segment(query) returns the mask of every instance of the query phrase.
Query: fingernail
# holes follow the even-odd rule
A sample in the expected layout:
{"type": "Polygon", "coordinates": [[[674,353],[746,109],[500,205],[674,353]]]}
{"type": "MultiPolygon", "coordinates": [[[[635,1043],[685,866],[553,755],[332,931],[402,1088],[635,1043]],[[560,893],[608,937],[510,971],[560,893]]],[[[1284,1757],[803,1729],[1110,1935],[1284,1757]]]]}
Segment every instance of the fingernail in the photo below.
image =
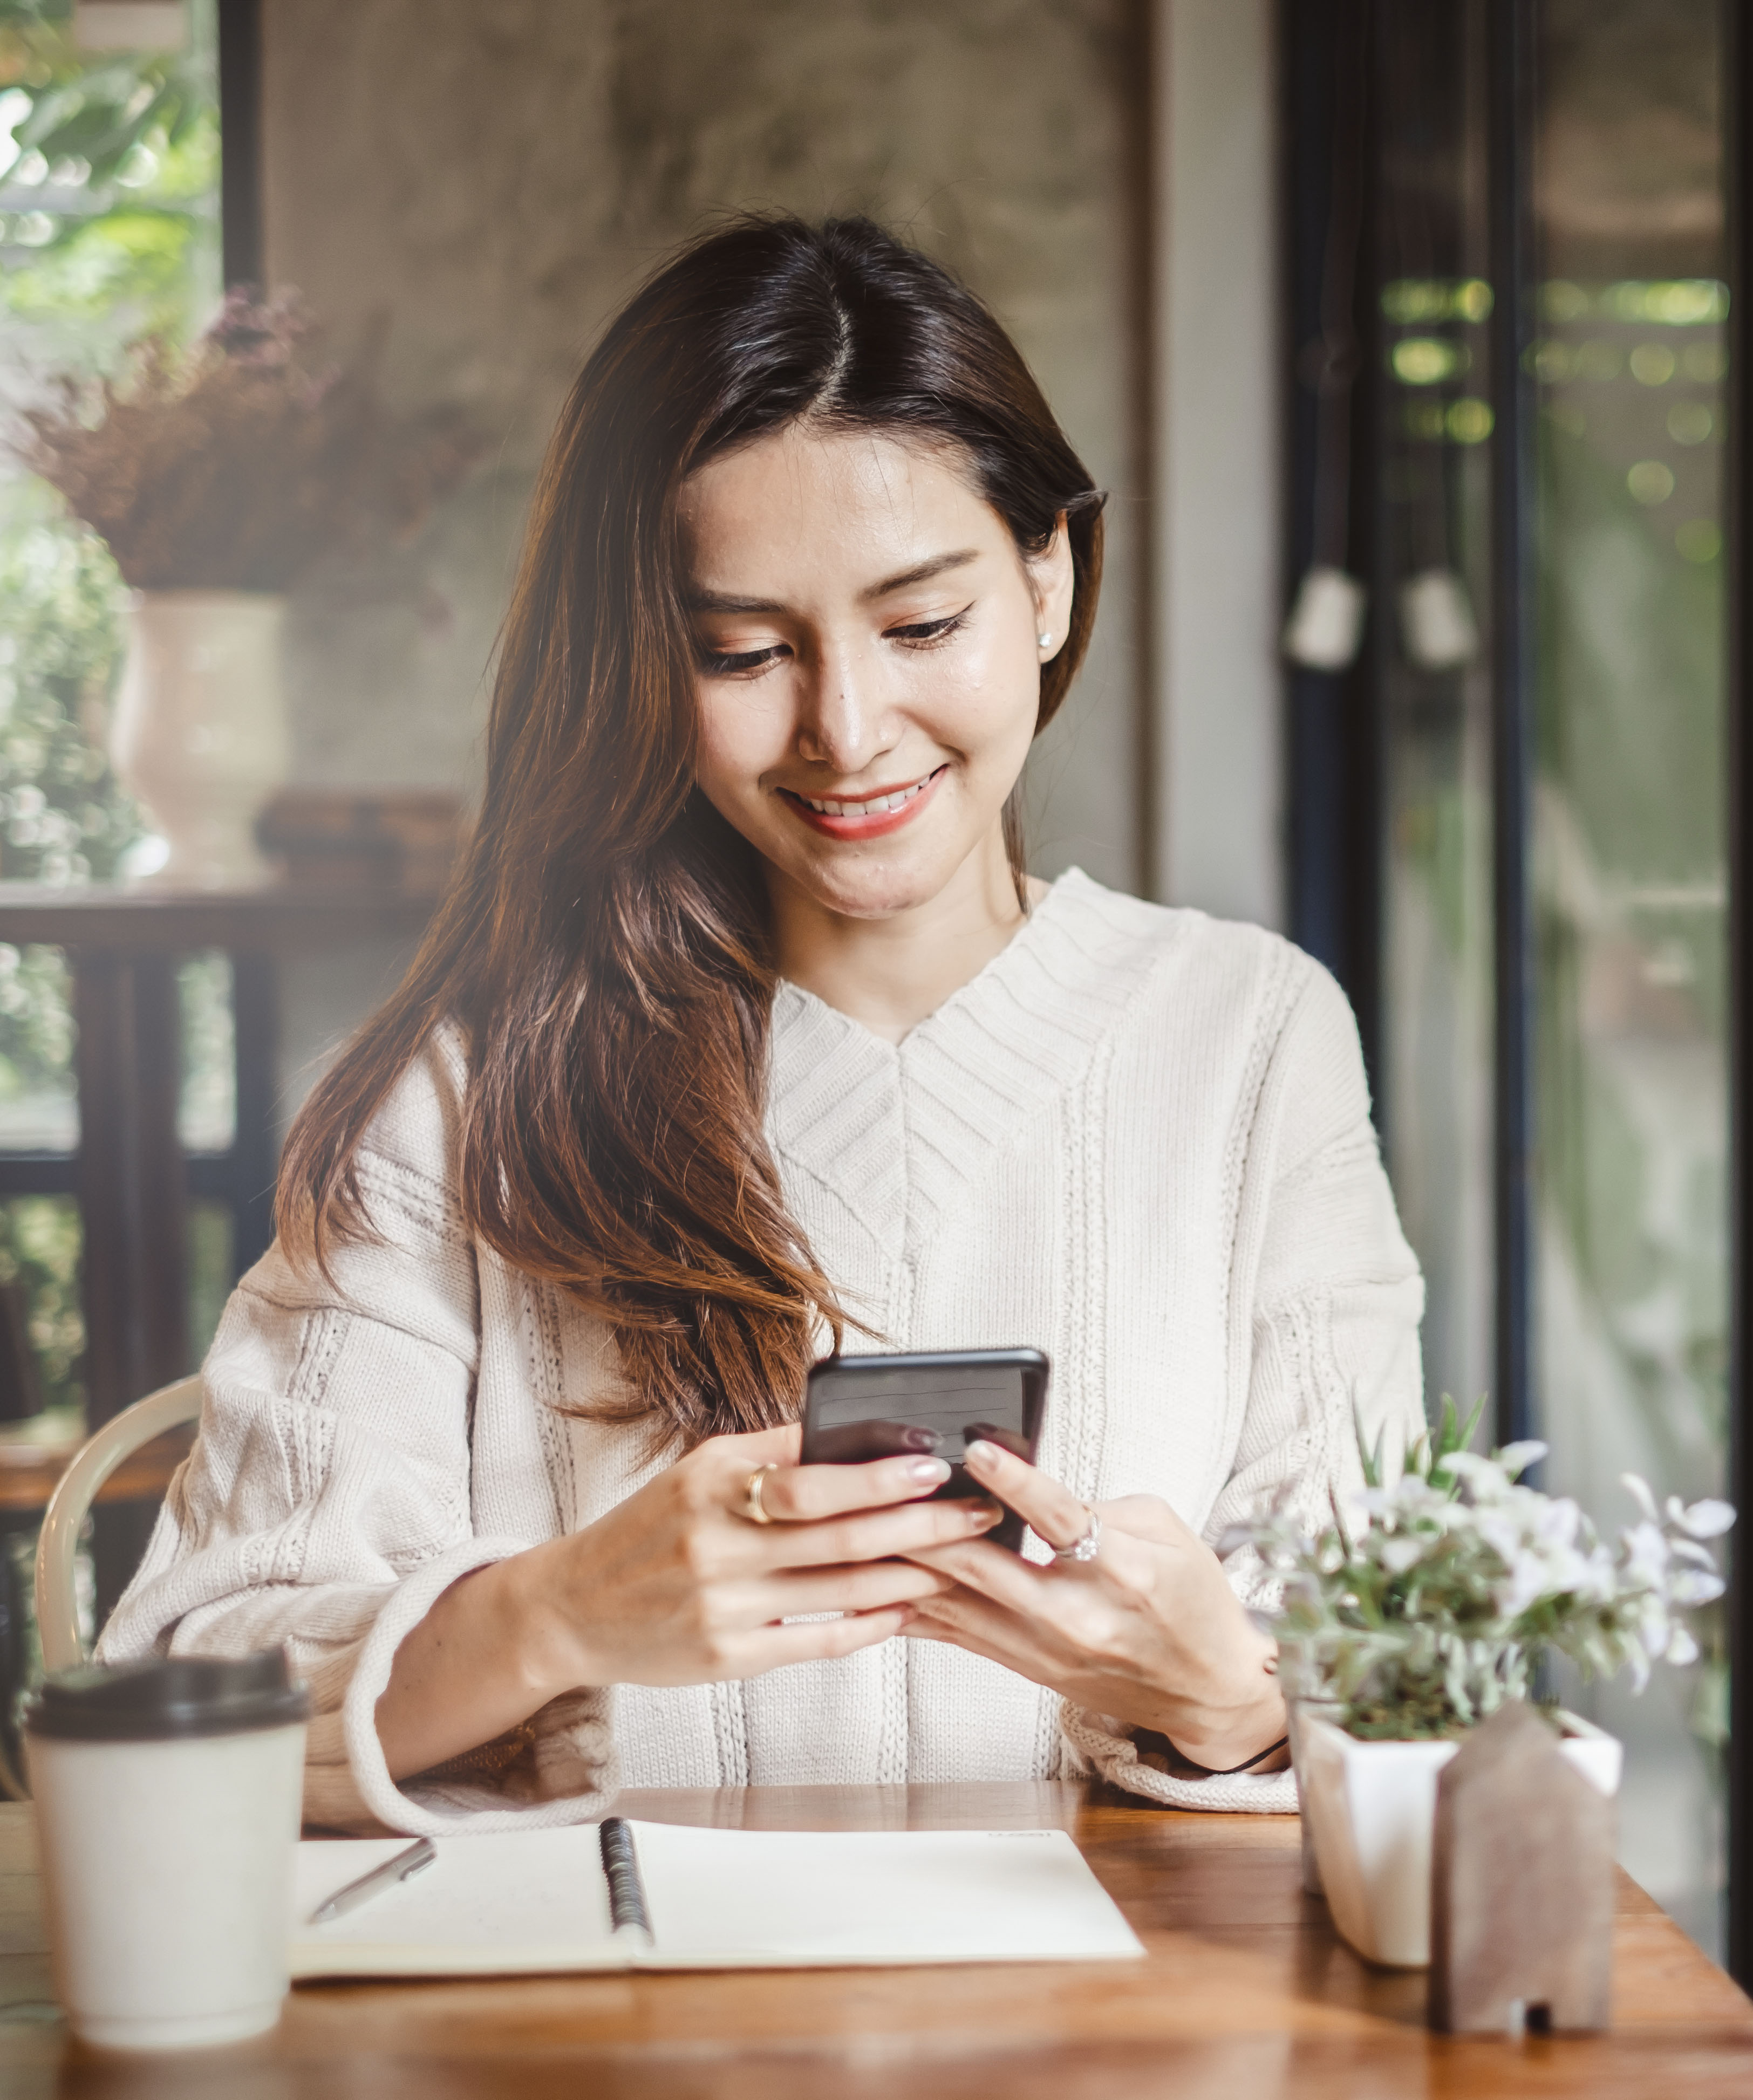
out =
{"type": "Polygon", "coordinates": [[[1001,1509],[987,1505],[976,1507],[971,1513],[970,1521],[976,1528],[983,1529],[989,1528],[1000,1522],[1005,1514],[1001,1509]]]}
{"type": "Polygon", "coordinates": [[[914,1459],[908,1462],[904,1470],[908,1481],[922,1485],[939,1485],[950,1477],[952,1468],[948,1463],[938,1458],[914,1459]]]}
{"type": "Polygon", "coordinates": [[[996,1464],[999,1454],[997,1447],[983,1440],[977,1440],[967,1444],[965,1450],[965,1460],[971,1468],[977,1471],[990,1469],[996,1464]]]}

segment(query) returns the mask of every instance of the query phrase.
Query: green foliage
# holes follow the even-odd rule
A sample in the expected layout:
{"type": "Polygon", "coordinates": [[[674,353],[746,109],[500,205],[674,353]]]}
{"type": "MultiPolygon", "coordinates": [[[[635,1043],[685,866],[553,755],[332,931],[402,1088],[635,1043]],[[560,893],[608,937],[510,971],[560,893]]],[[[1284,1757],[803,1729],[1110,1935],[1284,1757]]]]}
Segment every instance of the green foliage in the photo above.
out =
{"type": "Polygon", "coordinates": [[[1468,1728],[1508,1699],[1529,1698],[1541,1658],[1562,1654],[1590,1677],[1632,1671],[1640,1689],[1653,1661],[1693,1662],[1699,1652],[1684,1615],[1719,1598],[1724,1588],[1705,1539],[1720,1535],[1734,1520],[1727,1504],[1706,1500],[1685,1508],[1673,1498],[1661,1512],[1642,1481],[1625,1476],[1643,1517],[1609,1549],[1575,1502],[1519,1485],[1517,1476],[1545,1452],[1539,1443],[1513,1444],[1488,1459],[1467,1449],[1479,1411],[1464,1423],[1446,1398],[1437,1430],[1407,1452],[1398,1480],[1388,1485],[1382,1448],[1358,1443],[1366,1489],[1349,1512],[1334,1502],[1332,1525],[1312,1536],[1281,1510],[1243,1533],[1286,1587],[1278,1631],[1286,1688],[1300,1699],[1339,1707],[1345,1727],[1358,1738],[1442,1738],[1468,1728]]]}
{"type": "Polygon", "coordinates": [[[85,1340],[79,1284],[81,1234],[76,1204],[68,1197],[24,1197],[0,1201],[0,1282],[22,1282],[29,1306],[29,1326],[46,1406],[82,1410],[85,1395],[78,1373],[85,1340]]]}
{"type": "Polygon", "coordinates": [[[183,302],[192,230],[177,215],[135,210],[119,210],[71,226],[64,237],[33,262],[13,265],[0,280],[0,292],[11,311],[23,320],[100,320],[123,304],[141,316],[148,328],[164,328],[183,302]]]}
{"type": "MultiPolygon", "coordinates": [[[[91,55],[74,46],[71,0],[0,0],[0,141],[10,132],[19,162],[40,153],[50,179],[37,186],[13,175],[10,211],[0,214],[0,351],[15,371],[111,371],[130,342],[149,332],[179,342],[196,333],[218,294],[218,115],[210,0],[190,0],[190,45],[183,53],[91,55]]],[[[102,756],[120,647],[121,580],[102,541],[72,520],[46,485],[20,475],[0,481],[0,878],[67,882],[110,877],[143,826],[102,756]]],[[[0,1280],[23,1282],[46,1401],[51,1405],[81,1405],[80,1226],[70,1198],[26,1198],[0,1202],[0,1280]]],[[[0,948],[0,1105],[70,1095],[73,1034],[64,961],[55,950],[0,948]]],[[[220,1229],[205,1220],[196,1229],[197,1266],[217,1274],[220,1229]]]]}
{"type": "Polygon", "coordinates": [[[70,1096],[69,1074],[74,1045],[68,973],[61,950],[33,945],[22,949],[0,943],[0,1101],[64,1091],[70,1096]]]}
{"type": "Polygon", "coordinates": [[[181,53],[91,55],[75,48],[67,7],[0,3],[0,113],[11,135],[13,162],[46,170],[51,180],[29,191],[33,207],[0,224],[0,240],[11,245],[0,280],[0,310],[49,335],[42,347],[58,368],[107,368],[125,342],[148,333],[184,339],[217,293],[218,113],[209,8],[194,0],[190,47],[181,53]]]}
{"type": "MultiPolygon", "coordinates": [[[[12,519],[0,521],[0,880],[35,879],[64,883],[113,876],[120,857],[143,832],[139,811],[117,782],[99,748],[120,644],[117,613],[119,585],[108,552],[93,534],[48,514],[46,496],[33,502],[20,492],[12,519]]],[[[0,1057],[9,1052],[5,1031],[0,1028],[0,1057]]]]}
{"type": "MultiPolygon", "coordinates": [[[[1459,1482],[1449,1461],[1456,1454],[1469,1450],[1484,1413],[1486,1400],[1482,1395],[1464,1423],[1452,1396],[1445,1393],[1442,1400],[1436,1427],[1418,1440],[1406,1455],[1403,1470],[1431,1485],[1442,1487],[1451,1495],[1459,1490],[1459,1482]]],[[[1367,1489],[1382,1490],[1387,1486],[1385,1460],[1385,1428],[1380,1432],[1373,1445],[1364,1445],[1360,1423],[1358,1432],[1359,1459],[1367,1489]]]]}
{"type": "Polygon", "coordinates": [[[13,135],[21,148],[39,150],[51,164],[68,158],[86,164],[90,187],[100,190],[118,181],[140,180],[156,170],[167,154],[201,148],[214,130],[216,114],[207,67],[188,55],[118,55],[92,63],[60,45],[51,80],[33,92],[31,112],[15,128],[13,135]]]}
{"type": "Polygon", "coordinates": [[[126,174],[143,149],[151,152],[161,139],[172,148],[183,146],[217,116],[213,67],[201,7],[191,8],[192,34],[188,48],[179,52],[91,54],[81,51],[73,39],[73,0],[0,0],[0,86],[18,90],[30,98],[29,112],[13,129],[20,148],[41,151],[50,162],[71,158],[85,163],[90,183],[100,190],[126,174]]]}

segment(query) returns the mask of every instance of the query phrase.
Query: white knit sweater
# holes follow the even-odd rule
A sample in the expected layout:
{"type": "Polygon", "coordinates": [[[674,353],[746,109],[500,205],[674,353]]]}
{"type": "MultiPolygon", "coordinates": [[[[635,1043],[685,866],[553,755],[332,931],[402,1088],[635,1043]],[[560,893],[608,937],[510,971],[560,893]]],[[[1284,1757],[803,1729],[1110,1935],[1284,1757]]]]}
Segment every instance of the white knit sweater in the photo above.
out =
{"type": "MultiPolygon", "coordinates": [[[[998,958],[895,1048],[797,987],[782,987],[773,1016],[768,1129],[788,1204],[828,1274],[893,1349],[1039,1345],[1053,1364],[1041,1463],[1084,1498],[1154,1491],[1210,1540],[1286,1485],[1314,1516],[1356,1471],[1353,1406],[1393,1445],[1420,1426],[1417,1328],[1423,1290],[1378,1158],[1354,1026],[1341,993],[1318,966],[1276,936],[1113,894],[1075,871],[1059,880],[998,958]]],[[[272,1250],[237,1288],[207,1361],[202,1430],[100,1649],[106,1660],[166,1651],[236,1654],[284,1641],[313,1692],[306,1811],[312,1822],[425,1832],[594,1818],[617,1786],[1048,1777],[1089,1763],[1133,1790],[1186,1807],[1293,1809],[1288,1775],[1185,1781],[1141,1762],[1124,1729],[951,1646],[898,1639],[840,1661],[793,1666],[742,1684],[579,1690],[541,1710],[519,1748],[399,1789],[386,1771],[372,1718],[400,1640],[463,1573],[589,1523],[651,1476],[643,1432],[562,1411],[616,1383],[619,1361],[602,1324],[472,1242],[459,1222],[453,1177],[463,1065],[455,1042],[441,1040],[397,1088],[360,1157],[360,1180],[382,1240],[342,1254],[333,1289],[272,1250]]],[[[1246,1560],[1231,1572],[1245,1594],[1260,1570],[1246,1560]]]]}

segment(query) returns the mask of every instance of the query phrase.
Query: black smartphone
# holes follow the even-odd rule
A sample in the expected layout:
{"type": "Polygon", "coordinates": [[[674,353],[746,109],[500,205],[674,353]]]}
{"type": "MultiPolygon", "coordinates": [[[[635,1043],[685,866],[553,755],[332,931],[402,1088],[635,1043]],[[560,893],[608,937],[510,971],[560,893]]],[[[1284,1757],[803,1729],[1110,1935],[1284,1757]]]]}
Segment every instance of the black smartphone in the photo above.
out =
{"type": "MultiPolygon", "coordinates": [[[[969,1498],[989,1493],[970,1476],[962,1462],[968,1442],[982,1438],[1035,1462],[1050,1374],[1048,1357],[1033,1348],[931,1353],[840,1356],[818,1363],[808,1374],[801,1453],[801,1463],[856,1463],[911,1453],[938,1457],[952,1465],[951,1476],[929,1498],[969,1498]]],[[[1022,1549],[1024,1520],[1009,1511],[1002,1524],[986,1536],[1015,1551],[1022,1549]]]]}

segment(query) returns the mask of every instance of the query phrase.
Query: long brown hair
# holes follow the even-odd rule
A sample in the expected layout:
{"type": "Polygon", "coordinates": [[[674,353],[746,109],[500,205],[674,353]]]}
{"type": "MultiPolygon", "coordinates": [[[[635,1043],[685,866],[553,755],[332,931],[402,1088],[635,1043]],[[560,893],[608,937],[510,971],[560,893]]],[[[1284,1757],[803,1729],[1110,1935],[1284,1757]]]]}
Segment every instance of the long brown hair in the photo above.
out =
{"type": "MultiPolygon", "coordinates": [[[[276,1220],[286,1245],[325,1266],[335,1242],[370,1233],[355,1164],[373,1117],[437,1028],[459,1024],[469,1052],[457,1180],[469,1229],[520,1271],[559,1286],[611,1322],[637,1403],[682,1441],[793,1419],[824,1321],[838,1338],[844,1314],[786,1207],[762,1123],[775,967],[758,857],[695,789],[696,647],[687,615],[677,496],[687,475],[714,456],[806,417],[952,445],[1025,555],[1043,552],[1065,518],[1076,580],[1067,643],[1042,669],[1038,726],[1057,711],[1083,657],[1094,618],[1102,558],[1101,499],[1013,343],[983,306],[940,267],[868,220],[743,219],[693,243],[658,272],[612,322],[569,395],[541,470],[501,645],[488,732],[484,798],[472,843],[405,982],[342,1053],[294,1123],[282,1169],[276,1220]]],[[[1022,844],[1013,809],[1005,834],[1019,881],[1022,844]]]]}

